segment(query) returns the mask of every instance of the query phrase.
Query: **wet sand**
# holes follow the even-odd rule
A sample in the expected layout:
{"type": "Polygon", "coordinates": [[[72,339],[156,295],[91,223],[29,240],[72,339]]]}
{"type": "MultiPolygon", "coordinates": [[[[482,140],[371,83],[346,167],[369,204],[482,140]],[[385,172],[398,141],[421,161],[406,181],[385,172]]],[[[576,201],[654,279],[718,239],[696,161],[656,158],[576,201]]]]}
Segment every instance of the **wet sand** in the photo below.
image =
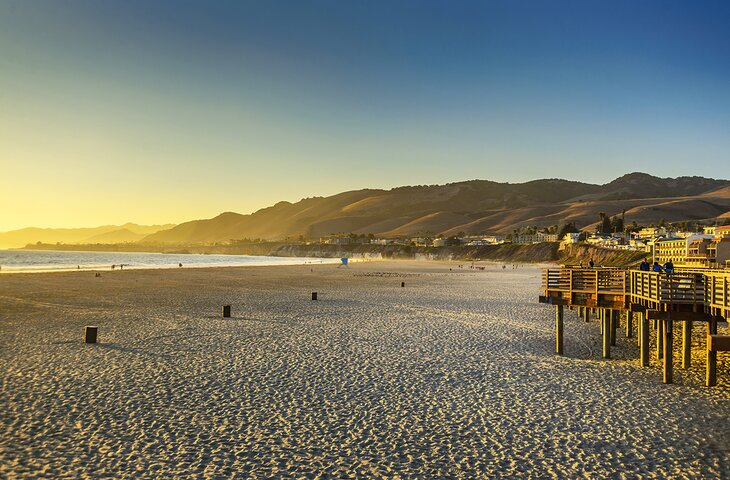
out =
{"type": "Polygon", "coordinates": [[[538,268],[468,270],[444,263],[371,262],[340,269],[330,265],[104,272],[99,279],[90,272],[0,275],[0,478],[370,478],[498,478],[730,478],[730,359],[720,353],[718,387],[703,388],[703,326],[695,327],[695,363],[688,372],[675,366],[675,385],[663,385],[655,358],[650,368],[638,367],[636,342],[620,334],[611,361],[601,360],[597,321],[587,325],[572,312],[565,313],[565,358],[554,355],[554,309],[537,303],[540,277],[538,268]],[[81,344],[84,325],[99,325],[99,344],[81,344]],[[222,304],[232,304],[232,318],[220,318],[222,304]],[[311,291],[318,291],[319,301],[311,302],[311,291]]]}

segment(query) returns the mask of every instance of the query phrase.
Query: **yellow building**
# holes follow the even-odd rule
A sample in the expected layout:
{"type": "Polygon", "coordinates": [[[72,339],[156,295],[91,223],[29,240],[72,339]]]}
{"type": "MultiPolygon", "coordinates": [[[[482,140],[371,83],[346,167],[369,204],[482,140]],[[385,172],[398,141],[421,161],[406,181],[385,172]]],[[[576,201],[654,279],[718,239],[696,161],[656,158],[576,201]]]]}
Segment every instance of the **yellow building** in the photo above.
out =
{"type": "Polygon", "coordinates": [[[686,262],[688,251],[688,239],[682,238],[672,238],[668,239],[662,239],[655,242],[654,251],[654,260],[658,262],[662,265],[670,260],[677,266],[682,265],[686,262]]]}

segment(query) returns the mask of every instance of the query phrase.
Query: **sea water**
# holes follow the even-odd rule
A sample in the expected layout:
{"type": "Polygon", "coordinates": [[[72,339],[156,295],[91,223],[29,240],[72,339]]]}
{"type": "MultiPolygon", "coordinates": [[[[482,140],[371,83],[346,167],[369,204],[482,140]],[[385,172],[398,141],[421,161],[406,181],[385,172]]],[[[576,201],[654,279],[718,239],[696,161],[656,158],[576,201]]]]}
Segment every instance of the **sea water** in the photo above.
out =
{"type": "Polygon", "coordinates": [[[339,259],[325,258],[291,257],[206,254],[175,254],[124,252],[43,251],[25,250],[0,250],[0,273],[87,270],[107,270],[123,268],[128,269],[180,268],[180,263],[185,267],[262,266],[331,263],[340,263],[339,259]]]}

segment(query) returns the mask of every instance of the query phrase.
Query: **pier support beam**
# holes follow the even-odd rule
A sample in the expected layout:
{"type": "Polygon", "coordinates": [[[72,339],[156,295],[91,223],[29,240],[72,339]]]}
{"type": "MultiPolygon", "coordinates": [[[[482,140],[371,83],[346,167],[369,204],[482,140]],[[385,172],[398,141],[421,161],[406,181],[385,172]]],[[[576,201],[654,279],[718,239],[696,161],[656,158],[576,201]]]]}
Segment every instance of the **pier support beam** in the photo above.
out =
{"type": "Polygon", "coordinates": [[[641,333],[640,337],[641,341],[640,349],[641,357],[641,366],[649,366],[649,322],[647,318],[646,313],[642,312],[639,315],[640,327],[641,333]]]}
{"type": "Polygon", "coordinates": [[[616,333],[618,322],[618,316],[619,312],[615,310],[608,310],[609,317],[610,321],[610,342],[611,346],[616,346],[616,333]]]}
{"type": "Polygon", "coordinates": [[[672,324],[671,317],[660,321],[664,326],[664,346],[663,381],[665,384],[669,384],[673,383],[673,369],[672,340],[672,324]]]}
{"type": "Polygon", "coordinates": [[[606,309],[602,309],[601,312],[602,338],[603,354],[603,358],[610,359],[610,347],[611,346],[610,339],[611,335],[610,316],[606,309]]]}
{"type": "Polygon", "coordinates": [[[590,320],[590,316],[589,309],[586,307],[584,307],[583,310],[583,318],[586,323],[588,323],[590,320]]]}
{"type": "Polygon", "coordinates": [[[717,364],[717,351],[712,350],[710,345],[711,341],[710,335],[717,334],[717,322],[713,319],[707,323],[707,331],[706,348],[707,352],[706,365],[706,386],[710,387],[715,386],[717,382],[716,378],[717,364]]]}
{"type": "Polygon", "coordinates": [[[656,349],[657,361],[661,360],[663,357],[663,351],[664,329],[664,321],[656,319],[655,321],[657,336],[656,349]]]}
{"type": "Polygon", "coordinates": [[[633,322],[632,315],[633,315],[631,311],[627,311],[626,314],[626,321],[625,330],[626,338],[632,338],[633,336],[633,322]]]}
{"type": "Polygon", "coordinates": [[[683,353],[682,360],[682,368],[686,369],[690,368],[691,362],[691,341],[693,321],[689,320],[683,322],[682,339],[682,349],[683,353]]]}
{"type": "Polygon", "coordinates": [[[564,310],[562,305],[556,305],[556,321],[555,325],[556,331],[556,352],[559,356],[564,354],[563,339],[564,317],[564,310]]]}
{"type": "Polygon", "coordinates": [[[600,333],[603,337],[604,333],[604,309],[598,309],[596,314],[599,321],[600,331],[600,333]]]}

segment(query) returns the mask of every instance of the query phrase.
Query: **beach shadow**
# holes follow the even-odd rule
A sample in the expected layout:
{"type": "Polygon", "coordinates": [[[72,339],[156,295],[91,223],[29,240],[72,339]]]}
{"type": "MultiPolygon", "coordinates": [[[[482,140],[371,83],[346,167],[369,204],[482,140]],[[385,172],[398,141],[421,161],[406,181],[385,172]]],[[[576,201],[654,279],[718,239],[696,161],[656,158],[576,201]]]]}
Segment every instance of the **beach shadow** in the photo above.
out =
{"type": "Polygon", "coordinates": [[[138,348],[132,347],[127,347],[112,343],[96,343],[97,348],[122,352],[127,353],[150,356],[165,359],[171,358],[171,355],[158,353],[153,352],[138,348]]]}

